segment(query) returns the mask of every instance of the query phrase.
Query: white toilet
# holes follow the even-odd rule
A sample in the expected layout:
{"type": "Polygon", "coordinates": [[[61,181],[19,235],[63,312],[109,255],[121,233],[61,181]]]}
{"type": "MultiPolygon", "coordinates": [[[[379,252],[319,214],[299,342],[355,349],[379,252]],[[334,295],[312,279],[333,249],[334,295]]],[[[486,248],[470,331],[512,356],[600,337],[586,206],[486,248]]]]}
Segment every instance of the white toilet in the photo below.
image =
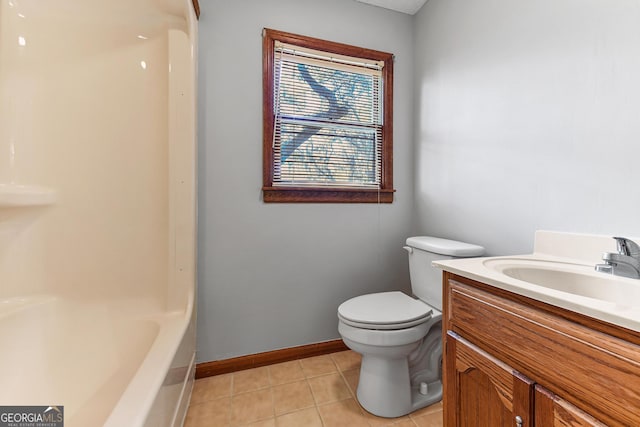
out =
{"type": "Polygon", "coordinates": [[[421,236],[407,238],[405,248],[409,255],[410,278],[413,293],[419,300],[400,292],[388,292],[369,294],[352,298],[341,304],[338,309],[339,331],[346,345],[362,355],[360,376],[356,395],[362,407],[372,414],[384,417],[399,417],[441,400],[442,396],[442,333],[441,326],[442,294],[441,271],[431,266],[433,260],[482,256],[485,249],[480,246],[432,237],[421,236]]]}

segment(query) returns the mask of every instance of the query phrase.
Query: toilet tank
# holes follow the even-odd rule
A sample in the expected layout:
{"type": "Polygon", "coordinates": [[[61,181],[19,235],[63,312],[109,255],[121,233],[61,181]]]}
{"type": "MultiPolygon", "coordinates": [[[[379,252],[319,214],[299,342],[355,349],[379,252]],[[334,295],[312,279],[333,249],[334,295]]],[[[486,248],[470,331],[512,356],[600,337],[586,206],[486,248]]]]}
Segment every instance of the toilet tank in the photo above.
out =
{"type": "Polygon", "coordinates": [[[445,239],[426,236],[419,236],[406,239],[406,248],[409,254],[409,263],[411,286],[414,295],[431,306],[442,311],[442,271],[432,266],[432,261],[449,259],[482,256],[485,250],[481,246],[445,239]]]}

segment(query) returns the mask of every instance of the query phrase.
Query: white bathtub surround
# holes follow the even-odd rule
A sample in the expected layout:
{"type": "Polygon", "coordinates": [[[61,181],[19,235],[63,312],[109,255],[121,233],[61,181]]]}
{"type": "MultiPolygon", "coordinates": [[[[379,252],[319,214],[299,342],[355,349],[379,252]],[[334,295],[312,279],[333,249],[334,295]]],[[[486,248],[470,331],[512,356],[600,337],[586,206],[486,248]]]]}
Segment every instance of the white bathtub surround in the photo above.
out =
{"type": "Polygon", "coordinates": [[[195,90],[197,23],[190,0],[171,0],[160,4],[123,0],[78,2],[55,0],[49,2],[0,0],[0,338],[4,344],[0,353],[0,405],[64,405],[66,426],[165,426],[181,424],[192,384],[195,346],[194,317],[195,279],[195,90]]]}
{"type": "Polygon", "coordinates": [[[37,206],[47,206],[55,203],[56,199],[56,192],[48,188],[29,185],[9,184],[4,184],[0,183],[0,208],[13,208],[37,206]]]}

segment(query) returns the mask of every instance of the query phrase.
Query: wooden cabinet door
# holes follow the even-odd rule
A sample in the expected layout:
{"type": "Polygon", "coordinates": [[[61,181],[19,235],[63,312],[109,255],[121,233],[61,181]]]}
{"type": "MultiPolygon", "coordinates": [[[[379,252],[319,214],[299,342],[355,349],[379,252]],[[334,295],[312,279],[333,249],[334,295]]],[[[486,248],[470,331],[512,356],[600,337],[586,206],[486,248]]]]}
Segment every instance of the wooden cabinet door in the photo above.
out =
{"type": "Polygon", "coordinates": [[[533,413],[533,382],[516,372],[508,366],[451,331],[446,334],[444,370],[445,380],[444,418],[446,427],[475,427],[480,426],[503,427],[532,427],[533,413]]]}
{"type": "Polygon", "coordinates": [[[599,421],[539,385],[535,385],[535,419],[536,427],[606,427],[606,424],[599,421]]]}

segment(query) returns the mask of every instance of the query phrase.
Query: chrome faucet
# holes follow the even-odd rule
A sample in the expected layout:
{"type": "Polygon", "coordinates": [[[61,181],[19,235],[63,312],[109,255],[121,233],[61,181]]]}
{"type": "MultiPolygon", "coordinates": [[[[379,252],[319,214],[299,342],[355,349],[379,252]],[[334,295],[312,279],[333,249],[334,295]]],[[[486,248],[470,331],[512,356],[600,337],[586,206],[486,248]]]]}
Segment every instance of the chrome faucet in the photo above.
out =
{"type": "Polygon", "coordinates": [[[616,240],[618,253],[609,252],[605,252],[602,257],[604,263],[595,265],[595,271],[602,272],[625,277],[640,279],[640,246],[633,241],[623,237],[612,237],[616,240]]]}

